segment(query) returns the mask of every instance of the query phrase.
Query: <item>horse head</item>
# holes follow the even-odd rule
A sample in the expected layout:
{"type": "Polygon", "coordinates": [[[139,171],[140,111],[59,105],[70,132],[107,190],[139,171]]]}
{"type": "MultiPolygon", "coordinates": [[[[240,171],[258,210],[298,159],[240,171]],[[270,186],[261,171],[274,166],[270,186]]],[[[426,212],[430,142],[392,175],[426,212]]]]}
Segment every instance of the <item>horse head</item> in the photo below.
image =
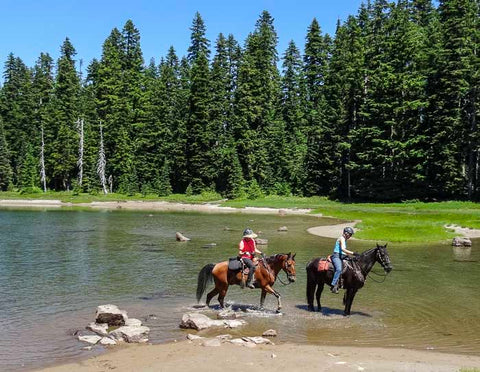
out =
{"type": "Polygon", "coordinates": [[[376,261],[380,263],[383,268],[385,272],[389,273],[393,268],[393,267],[390,260],[389,255],[386,248],[387,248],[387,244],[383,245],[379,245],[377,242],[376,253],[376,261]]]}
{"type": "Polygon", "coordinates": [[[289,281],[290,282],[295,282],[296,278],[295,261],[295,254],[292,256],[291,252],[287,254],[285,259],[284,260],[282,269],[284,270],[286,274],[289,281]]]}

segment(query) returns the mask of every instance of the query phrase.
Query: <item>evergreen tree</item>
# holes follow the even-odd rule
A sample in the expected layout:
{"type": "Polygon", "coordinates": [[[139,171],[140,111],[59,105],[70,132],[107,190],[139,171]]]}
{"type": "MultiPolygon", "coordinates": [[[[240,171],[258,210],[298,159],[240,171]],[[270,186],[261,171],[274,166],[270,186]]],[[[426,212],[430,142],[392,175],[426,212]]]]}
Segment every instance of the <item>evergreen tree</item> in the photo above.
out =
{"type": "Polygon", "coordinates": [[[52,179],[54,189],[59,190],[59,189],[68,190],[76,176],[76,171],[78,135],[75,128],[75,123],[78,118],[78,108],[80,85],[79,77],[75,68],[75,62],[74,58],[76,52],[68,37],[64,42],[61,48],[61,55],[57,63],[58,67],[55,85],[55,95],[52,103],[53,111],[49,128],[49,150],[47,153],[46,158],[52,179]]]}
{"type": "Polygon", "coordinates": [[[284,155],[286,162],[282,170],[283,172],[282,177],[294,191],[297,194],[301,194],[303,189],[304,171],[303,167],[307,149],[306,123],[305,112],[305,94],[303,80],[303,66],[300,52],[293,41],[291,41],[283,57],[282,99],[282,117],[285,124],[285,153],[284,155]]]}
{"type": "Polygon", "coordinates": [[[256,23],[255,31],[247,37],[245,49],[238,73],[238,85],[235,98],[236,106],[236,119],[234,129],[234,135],[237,145],[237,150],[245,179],[249,182],[255,179],[264,190],[269,190],[278,182],[282,181],[278,171],[285,160],[282,155],[284,140],[284,130],[279,108],[281,95],[280,82],[280,75],[277,68],[278,55],[276,50],[277,42],[277,36],[273,23],[273,19],[268,12],[264,11],[256,23]]]}
{"type": "Polygon", "coordinates": [[[0,101],[0,114],[3,119],[4,131],[9,150],[10,162],[13,172],[13,184],[18,184],[20,165],[23,161],[28,144],[35,139],[36,135],[34,115],[34,105],[31,84],[31,72],[20,58],[19,58],[10,53],[5,64],[4,77],[4,84],[1,92],[0,101]]]}
{"type": "Polygon", "coordinates": [[[303,187],[306,195],[332,195],[338,186],[338,155],[336,149],[337,140],[335,136],[334,123],[329,116],[326,95],[326,84],[331,44],[329,35],[323,36],[318,22],[315,18],[309,27],[306,40],[304,60],[304,69],[306,97],[306,116],[307,154],[304,165],[305,178],[303,187]]]}
{"type": "Polygon", "coordinates": [[[9,152],[7,143],[5,138],[5,134],[3,124],[1,117],[0,118],[0,191],[6,191],[11,188],[12,184],[12,178],[13,174],[9,158],[9,152]]]}

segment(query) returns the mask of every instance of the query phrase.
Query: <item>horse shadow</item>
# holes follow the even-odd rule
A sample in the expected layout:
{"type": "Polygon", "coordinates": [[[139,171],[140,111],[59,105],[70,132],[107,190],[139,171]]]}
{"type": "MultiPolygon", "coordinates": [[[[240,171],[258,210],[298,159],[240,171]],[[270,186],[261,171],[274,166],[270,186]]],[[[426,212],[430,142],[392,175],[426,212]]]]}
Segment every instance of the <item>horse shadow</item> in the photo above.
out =
{"type": "MultiPolygon", "coordinates": [[[[324,306],[322,306],[322,308],[320,312],[320,314],[326,317],[333,316],[344,316],[344,311],[340,309],[329,308],[324,306]]],[[[366,317],[372,317],[372,315],[359,311],[352,311],[350,315],[356,315],[366,317]]],[[[300,310],[305,310],[303,311],[312,312],[308,310],[308,305],[302,305],[304,304],[300,305],[296,305],[296,308],[300,310]]],[[[319,311],[315,311],[316,314],[319,311]]]]}

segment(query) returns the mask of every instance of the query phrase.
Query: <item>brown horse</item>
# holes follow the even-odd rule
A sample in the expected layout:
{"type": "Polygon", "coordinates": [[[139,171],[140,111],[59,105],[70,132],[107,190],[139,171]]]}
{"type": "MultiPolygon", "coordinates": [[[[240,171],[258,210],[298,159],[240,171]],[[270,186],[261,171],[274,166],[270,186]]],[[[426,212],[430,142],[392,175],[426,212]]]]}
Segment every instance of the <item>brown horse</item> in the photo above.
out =
{"type": "MultiPolygon", "coordinates": [[[[346,291],[344,295],[343,302],[345,306],[344,313],[345,316],[350,315],[351,307],[355,296],[358,290],[362,288],[369,273],[376,262],[380,263],[386,273],[390,272],[392,268],[386,244],[382,246],[377,244],[376,247],[366,251],[361,254],[355,259],[343,262],[344,268],[342,272],[343,287],[346,291]]],[[[307,295],[308,309],[314,312],[314,295],[315,295],[318,307],[318,311],[321,311],[320,298],[325,284],[330,285],[333,278],[334,271],[332,263],[329,264],[329,270],[323,271],[318,271],[319,261],[326,259],[324,258],[316,258],[309,262],[306,267],[307,273],[307,295]]]]}
{"type": "MultiPolygon", "coordinates": [[[[280,294],[272,288],[276,280],[278,274],[281,270],[285,271],[289,282],[294,282],[296,278],[295,263],[295,254],[287,253],[289,254],[279,254],[268,257],[264,257],[260,259],[254,274],[254,284],[256,288],[261,288],[262,292],[261,294],[260,307],[263,308],[265,298],[267,293],[273,294],[277,298],[278,304],[277,312],[281,309],[281,305],[280,294]]],[[[209,306],[210,302],[214,296],[218,295],[218,300],[222,309],[224,306],[224,301],[229,285],[240,285],[244,279],[241,270],[233,271],[228,268],[228,262],[224,261],[216,264],[211,263],[204,266],[201,270],[198,277],[196,297],[199,302],[204,293],[209,282],[214,281],[215,288],[207,294],[206,301],[206,305],[209,306]]]]}

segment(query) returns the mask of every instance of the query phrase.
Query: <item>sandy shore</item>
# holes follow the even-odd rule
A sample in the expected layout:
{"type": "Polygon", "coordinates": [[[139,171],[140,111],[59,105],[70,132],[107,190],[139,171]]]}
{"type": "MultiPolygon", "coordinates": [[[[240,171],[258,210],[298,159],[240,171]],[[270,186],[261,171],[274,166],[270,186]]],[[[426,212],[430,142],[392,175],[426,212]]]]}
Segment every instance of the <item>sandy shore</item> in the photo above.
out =
{"type": "Polygon", "coordinates": [[[459,371],[460,368],[480,368],[480,356],[470,356],[401,349],[342,347],[284,344],[274,345],[258,345],[254,348],[224,343],[220,346],[212,347],[202,346],[202,340],[192,342],[188,341],[158,345],[128,345],[99,356],[82,361],[43,369],[44,372],[76,372],[115,371],[122,372],[173,371],[182,372],[199,371],[218,372],[231,371],[326,371],[407,371],[428,372],[459,371]]]}

